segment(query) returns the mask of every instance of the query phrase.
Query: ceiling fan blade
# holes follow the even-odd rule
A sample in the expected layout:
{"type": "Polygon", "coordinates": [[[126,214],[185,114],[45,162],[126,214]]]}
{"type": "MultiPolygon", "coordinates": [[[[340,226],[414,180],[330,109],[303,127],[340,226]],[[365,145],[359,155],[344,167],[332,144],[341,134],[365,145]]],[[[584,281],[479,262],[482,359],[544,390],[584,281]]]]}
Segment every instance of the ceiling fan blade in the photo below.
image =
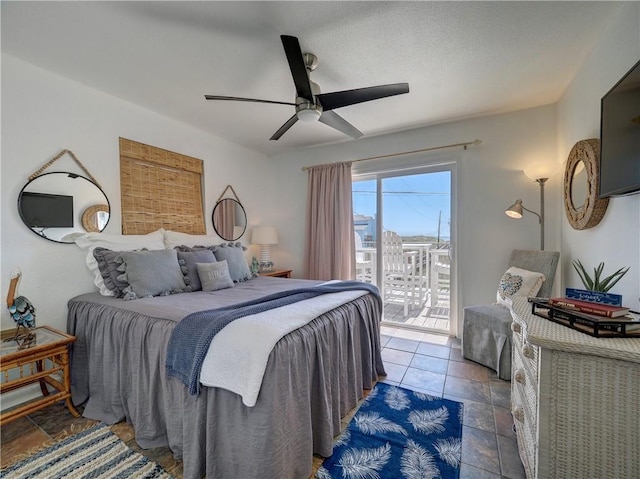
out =
{"type": "Polygon", "coordinates": [[[397,83],[363,88],[329,93],[322,93],[315,96],[319,99],[324,111],[378,99],[396,95],[408,93],[409,89],[408,83],[397,83]]]}
{"type": "Polygon", "coordinates": [[[290,68],[298,97],[302,97],[310,102],[314,101],[310,82],[301,49],[297,38],[292,36],[281,35],[281,39],[290,68]]]}
{"type": "Polygon", "coordinates": [[[291,118],[284,123],[272,136],[269,140],[277,140],[292,126],[298,121],[298,117],[295,113],[291,118]]]}
{"type": "Polygon", "coordinates": [[[266,103],[275,104],[290,105],[295,106],[295,103],[266,100],[240,97],[221,96],[213,95],[204,95],[206,100],[215,100],[234,101],[251,102],[266,103]]]}
{"type": "Polygon", "coordinates": [[[332,111],[323,111],[319,119],[319,121],[351,137],[356,139],[362,137],[363,133],[361,132],[343,118],[336,113],[332,111]]]}

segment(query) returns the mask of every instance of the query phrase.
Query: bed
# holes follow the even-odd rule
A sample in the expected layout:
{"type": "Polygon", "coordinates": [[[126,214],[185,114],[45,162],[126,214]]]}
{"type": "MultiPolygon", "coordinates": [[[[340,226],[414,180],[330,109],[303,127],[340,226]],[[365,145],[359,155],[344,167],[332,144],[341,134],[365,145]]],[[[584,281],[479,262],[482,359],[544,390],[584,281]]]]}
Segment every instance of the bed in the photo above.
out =
{"type": "Polygon", "coordinates": [[[72,400],[77,405],[84,404],[84,416],[111,424],[125,420],[133,425],[137,443],[143,448],[167,446],[183,461],[185,478],[256,478],[307,479],[312,472],[312,455],[331,456],[333,438],[340,430],[341,419],[384,372],[380,351],[380,307],[374,295],[368,293],[324,313],[280,339],[270,353],[256,405],[248,408],[236,393],[217,387],[202,387],[199,396],[192,396],[181,381],[165,373],[166,345],[177,323],[191,313],[254,299],[275,292],[316,285],[317,281],[263,277],[258,277],[226,289],[210,292],[195,292],[127,301],[94,293],[77,296],[69,301],[68,332],[78,337],[71,354],[72,400]]]}

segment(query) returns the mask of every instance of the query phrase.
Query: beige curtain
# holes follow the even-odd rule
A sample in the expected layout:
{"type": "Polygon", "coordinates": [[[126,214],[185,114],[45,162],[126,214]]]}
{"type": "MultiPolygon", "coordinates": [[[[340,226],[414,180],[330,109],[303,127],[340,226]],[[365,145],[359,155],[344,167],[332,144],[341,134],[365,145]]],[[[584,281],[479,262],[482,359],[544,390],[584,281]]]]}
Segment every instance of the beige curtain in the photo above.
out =
{"type": "Polygon", "coordinates": [[[235,215],[236,211],[236,202],[229,199],[224,199],[219,201],[214,210],[214,219],[213,217],[214,227],[218,235],[225,240],[232,240],[234,237],[235,215]]]}
{"type": "Polygon", "coordinates": [[[309,168],[306,225],[306,240],[307,278],[312,279],[323,280],[338,279],[343,280],[355,278],[355,241],[353,221],[352,192],[351,161],[326,165],[322,165],[309,168]]]}

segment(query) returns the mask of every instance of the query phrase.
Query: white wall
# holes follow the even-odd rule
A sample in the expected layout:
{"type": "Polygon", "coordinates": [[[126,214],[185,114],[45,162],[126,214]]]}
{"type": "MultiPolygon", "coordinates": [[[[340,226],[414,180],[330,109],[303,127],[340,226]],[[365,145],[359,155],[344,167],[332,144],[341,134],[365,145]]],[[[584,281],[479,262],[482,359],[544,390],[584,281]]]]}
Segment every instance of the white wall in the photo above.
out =
{"type": "MultiPolygon", "coordinates": [[[[460,295],[459,308],[473,304],[495,301],[497,284],[506,266],[512,248],[540,249],[538,218],[529,214],[521,220],[510,219],[503,213],[518,197],[532,210],[539,211],[539,186],[521,172],[524,167],[537,160],[557,160],[557,138],[556,109],[553,105],[513,113],[444,124],[403,132],[285,154],[272,158],[277,162],[278,182],[287,186],[278,191],[280,243],[274,254],[276,261],[293,268],[295,273],[304,274],[304,223],[307,174],[301,170],[302,166],[350,160],[479,139],[483,142],[466,150],[458,149],[394,158],[393,163],[399,167],[430,162],[457,161],[458,216],[457,242],[458,284],[460,295]]],[[[557,174],[548,181],[546,189],[547,209],[545,250],[558,250],[561,207],[560,191],[561,175],[557,174]]]]}
{"type": "MultiPolygon", "coordinates": [[[[60,244],[42,239],[32,232],[22,223],[17,210],[17,196],[30,175],[63,149],[72,150],[102,186],[111,204],[112,217],[105,233],[120,234],[119,136],[198,158],[204,160],[205,219],[209,234],[214,234],[211,219],[213,205],[227,184],[231,184],[245,207],[250,225],[270,220],[271,210],[263,199],[271,195],[277,185],[268,180],[271,176],[266,157],[129,103],[53,74],[7,55],[2,55],[2,107],[1,190],[0,297],[4,300],[12,269],[19,267],[23,274],[18,293],[29,298],[37,309],[37,322],[66,330],[67,301],[76,295],[94,290],[92,278],[85,265],[85,252],[73,244],[60,244]]],[[[67,154],[44,172],[60,171],[83,172],[67,154]]],[[[4,306],[1,310],[2,330],[15,326],[4,306]]],[[[241,240],[247,245],[249,238],[246,234],[241,240]]]]}
{"type": "MultiPolygon", "coordinates": [[[[601,36],[594,50],[582,66],[558,105],[559,121],[559,147],[561,156],[566,159],[574,144],[579,140],[599,137],[600,113],[600,99],[640,58],[640,2],[628,2],[620,9],[601,36]]],[[[563,287],[583,287],[571,264],[572,260],[578,258],[587,266],[597,266],[600,261],[605,261],[605,273],[611,273],[623,266],[630,266],[630,270],[612,291],[623,295],[624,305],[640,311],[640,193],[635,195],[611,199],[602,222],[596,227],[586,230],[573,230],[563,214],[561,224],[562,246],[561,266],[563,287]]]]}

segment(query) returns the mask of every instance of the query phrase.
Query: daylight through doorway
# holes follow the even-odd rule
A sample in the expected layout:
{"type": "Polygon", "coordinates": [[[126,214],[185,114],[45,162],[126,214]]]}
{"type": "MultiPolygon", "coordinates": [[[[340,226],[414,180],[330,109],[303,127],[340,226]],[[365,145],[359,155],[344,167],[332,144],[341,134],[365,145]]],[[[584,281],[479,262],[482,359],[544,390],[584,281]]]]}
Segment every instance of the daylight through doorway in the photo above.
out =
{"type": "Polygon", "coordinates": [[[356,279],[376,284],[380,289],[384,302],[383,322],[388,325],[451,333],[451,305],[453,248],[451,231],[452,217],[452,170],[440,168],[434,171],[374,174],[353,178],[353,193],[354,225],[356,239],[356,279]]]}

